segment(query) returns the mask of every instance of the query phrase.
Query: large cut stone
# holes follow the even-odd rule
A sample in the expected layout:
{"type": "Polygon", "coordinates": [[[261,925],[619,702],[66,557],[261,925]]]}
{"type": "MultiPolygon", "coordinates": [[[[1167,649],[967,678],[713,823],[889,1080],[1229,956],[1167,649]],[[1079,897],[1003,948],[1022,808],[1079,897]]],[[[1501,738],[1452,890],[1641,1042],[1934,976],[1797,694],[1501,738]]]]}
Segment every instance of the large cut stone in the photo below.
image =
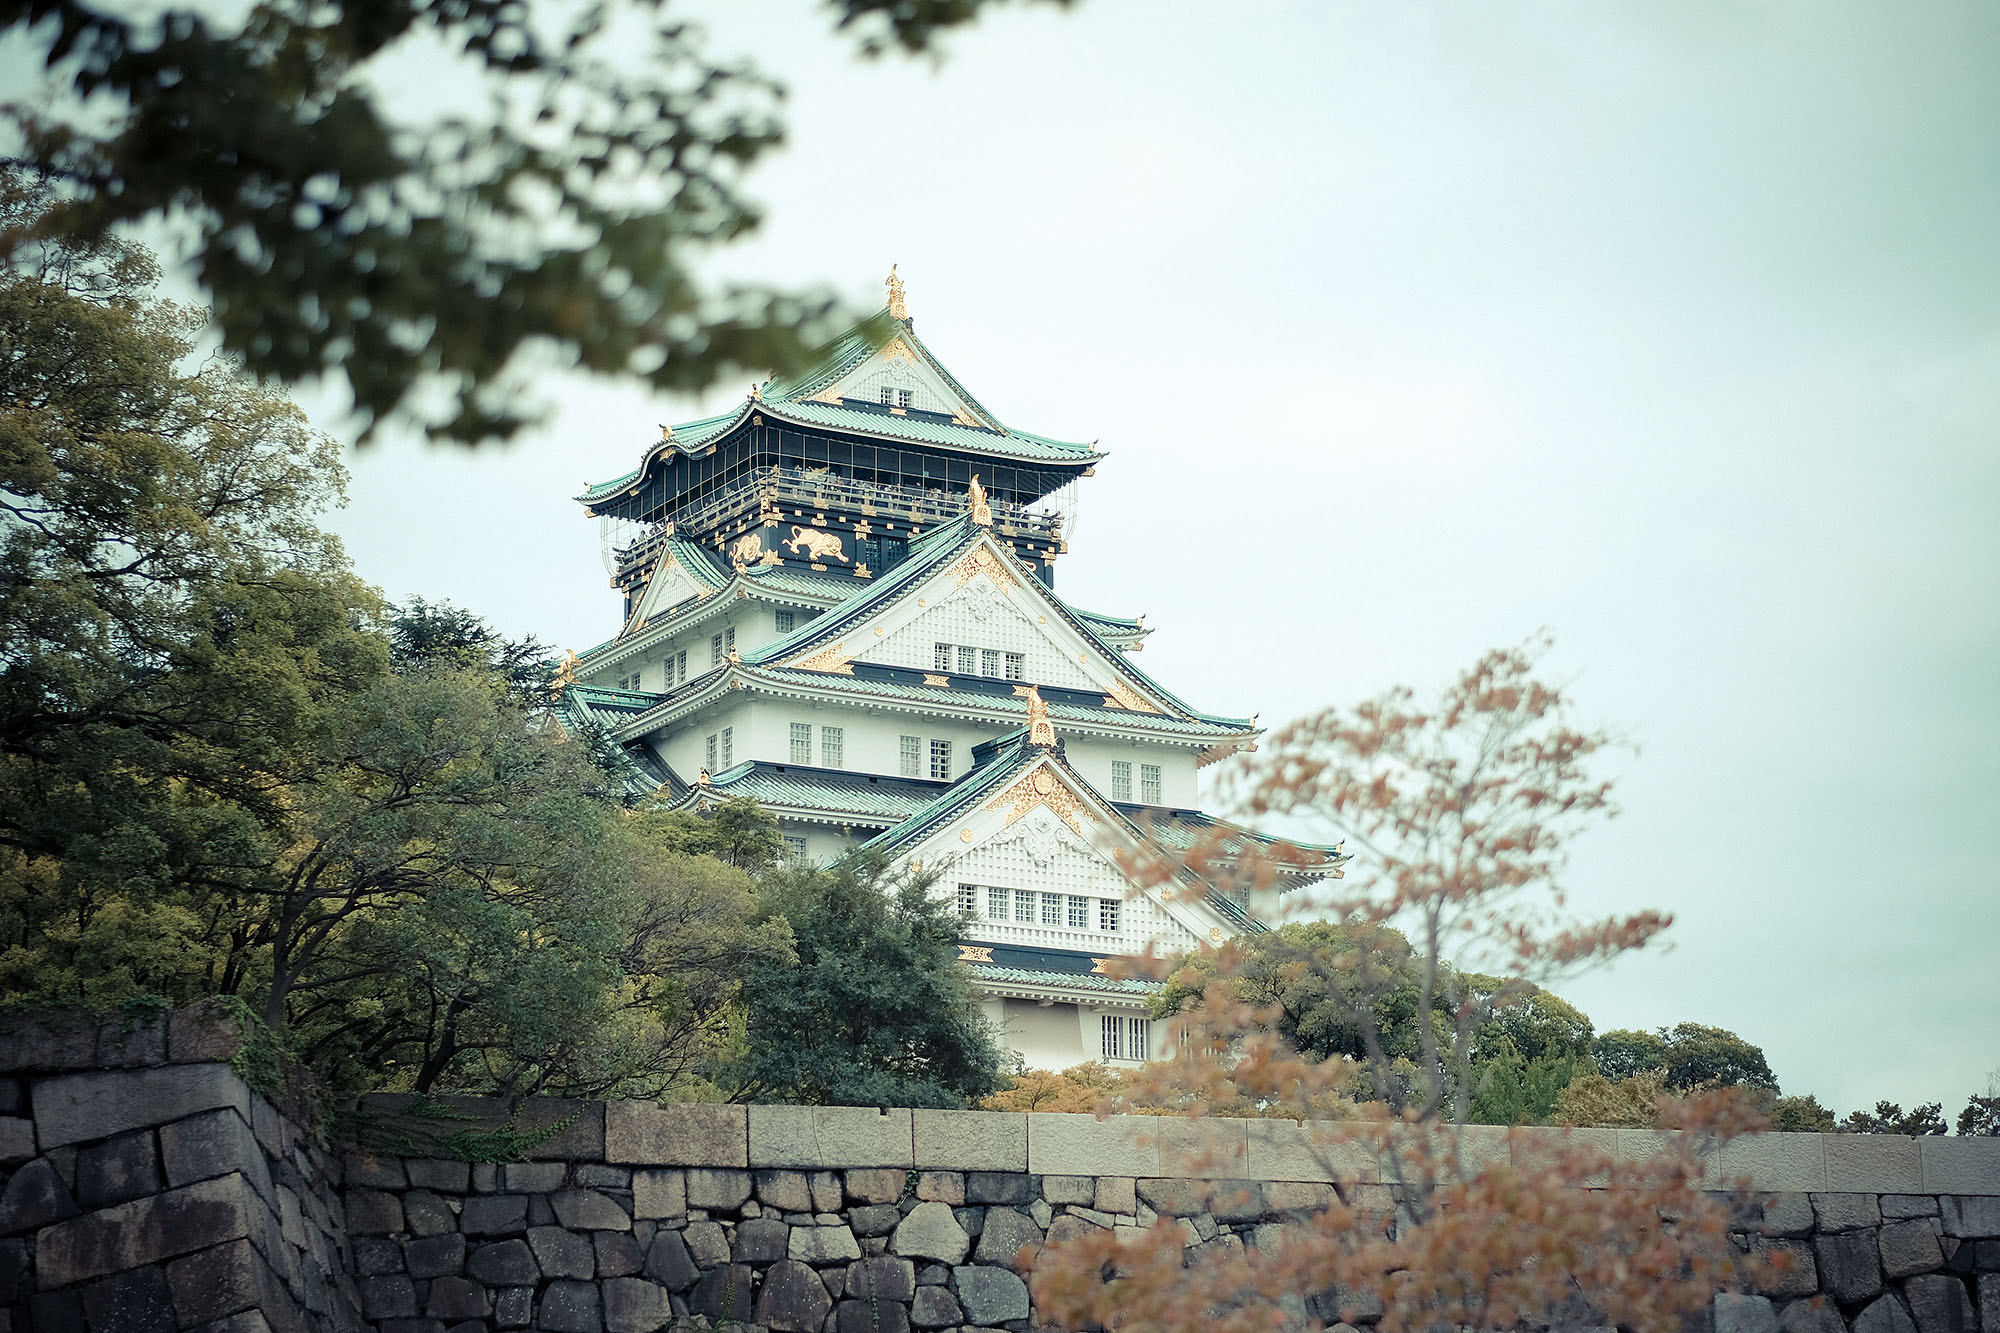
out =
{"type": "Polygon", "coordinates": [[[1944,1259],[1936,1233],[1928,1220],[1920,1219],[1886,1225],[1880,1230],[1879,1245],[1883,1270],[1889,1278],[1898,1279],[1925,1272],[1933,1272],[1942,1267],[1944,1259]]]}
{"type": "Polygon", "coordinates": [[[1946,1235],[1967,1239],[2000,1237],[2000,1195],[1976,1196],[1944,1196],[1940,1201],[1942,1226],[1946,1235]]]}
{"type": "Polygon", "coordinates": [[[219,1063],[170,1066],[134,1071],[84,1073],[43,1080],[33,1087],[33,1105],[42,1148],[106,1138],[134,1129],[160,1125],[201,1111],[229,1105],[248,1118],[250,1095],[247,1087],[228,1065],[219,1063]]]}
{"type": "MultiPolygon", "coordinates": [[[[238,1240],[185,1257],[168,1265],[166,1273],[177,1315],[184,1326],[191,1327],[241,1311],[275,1308],[287,1303],[278,1277],[248,1240],[238,1240]]],[[[415,1313],[414,1296],[409,1291],[409,1280],[399,1275],[362,1279],[361,1292],[365,1303],[374,1290],[376,1309],[384,1312],[380,1317],[415,1313]]]]}
{"type": "Polygon", "coordinates": [[[734,1212],[739,1209],[751,1194],[751,1177],[747,1171],[697,1168],[688,1171],[686,1185],[688,1206],[714,1211],[734,1212]]]}
{"type": "Polygon", "coordinates": [[[468,1163],[438,1159],[418,1159],[405,1163],[410,1185],[457,1194],[467,1193],[469,1187],[470,1167],[468,1163]]]}
{"type": "Polygon", "coordinates": [[[542,1276],[528,1244],[517,1238],[481,1246],[473,1252],[466,1264],[466,1272],[473,1278],[490,1287],[502,1287],[532,1285],[542,1276]]]}
{"type": "Polygon", "coordinates": [[[987,1211],[975,1258],[979,1262],[1014,1267],[1019,1251],[1024,1247],[1038,1250],[1043,1241],[1043,1230],[1026,1214],[1006,1206],[992,1206],[987,1211]]]}
{"type": "Polygon", "coordinates": [[[601,1230],[593,1233],[591,1238],[596,1254],[597,1275],[600,1279],[629,1276],[640,1272],[643,1260],[643,1252],[634,1236],[629,1233],[601,1230]]]}
{"type": "Polygon", "coordinates": [[[682,1104],[659,1106],[633,1101],[614,1101],[605,1104],[605,1157],[608,1162],[645,1166],[747,1166],[747,1110],[742,1105],[682,1104]]]}
{"type": "Polygon", "coordinates": [[[1715,1296],[1713,1304],[1713,1333],[1778,1333],[1777,1319],[1770,1301],[1764,1297],[1724,1292],[1715,1296]]]}
{"type": "Polygon", "coordinates": [[[1928,1275],[1910,1278],[1904,1289],[1919,1333],[1970,1333],[1976,1326],[1974,1311],[1963,1282],[1957,1276],[1928,1275]]]}
{"type": "Polygon", "coordinates": [[[618,1277],[603,1281],[604,1321],[608,1333],[653,1333],[669,1324],[673,1317],[670,1298],[666,1289],[652,1282],[632,1277],[618,1277]]]}
{"type": "Polygon", "coordinates": [[[1843,1303],[1852,1303],[1875,1296],[1882,1290],[1879,1250],[1875,1233],[1871,1231],[1857,1231],[1815,1237],[1814,1246],[1823,1289],[1843,1303]]]}
{"type": "Polygon", "coordinates": [[[87,1286],[82,1293],[83,1307],[93,1329],[115,1329],[122,1333],[173,1333],[178,1328],[166,1274],[160,1268],[148,1267],[119,1274],[87,1286]]]}
{"type": "Polygon", "coordinates": [[[765,1264],[786,1257],[791,1228],[780,1219],[766,1217],[747,1220],[737,1225],[731,1257],[739,1263],[765,1264]]]}
{"type": "Polygon", "coordinates": [[[832,1307],[825,1285],[808,1265],[792,1260],[780,1260],[766,1272],[755,1306],[755,1322],[783,1333],[818,1333],[832,1307]]]}
{"type": "MultiPolygon", "coordinates": [[[[466,1266],[466,1241],[461,1234],[451,1233],[411,1240],[404,1246],[407,1270],[413,1278],[430,1278],[459,1274],[466,1266]]],[[[530,1259],[528,1281],[534,1281],[536,1276],[530,1259]]],[[[517,1240],[505,1244],[521,1247],[525,1255],[525,1246],[517,1240]]],[[[500,1246],[484,1246],[481,1252],[504,1248],[500,1246]]],[[[491,1281],[475,1269],[473,1273],[484,1281],[491,1281]]]]}
{"type": "Polygon", "coordinates": [[[1846,1326],[1834,1305],[1823,1297],[1793,1302],[1786,1306],[1779,1318],[1780,1333],[1847,1333],[1846,1326]]]}
{"type": "Polygon", "coordinates": [[[401,1196],[407,1230],[415,1236],[436,1236],[455,1231],[459,1228],[459,1220],[442,1197],[427,1190],[413,1189],[401,1196]]]}
{"type": "Polygon", "coordinates": [[[862,1204],[893,1204],[902,1198],[907,1179],[907,1170],[888,1168],[865,1168],[846,1171],[844,1192],[851,1201],[862,1204]]]}
{"type": "Polygon", "coordinates": [[[677,1169],[640,1169],[633,1172],[634,1217],[642,1219],[654,1219],[686,1216],[687,1208],[685,1172],[677,1169]]]}
{"type": "Polygon", "coordinates": [[[729,1260],[729,1242],[723,1227],[718,1223],[710,1221],[690,1223],[683,1232],[688,1249],[697,1266],[705,1270],[724,1264],[729,1260]]]}
{"type": "Polygon", "coordinates": [[[854,1234],[844,1225],[797,1226],[791,1230],[787,1257],[810,1264],[819,1265],[858,1259],[861,1253],[854,1234]]]}
{"type": "Polygon", "coordinates": [[[1025,1282],[1013,1271],[989,1266],[964,1266],[953,1269],[952,1287],[969,1325],[996,1326],[1010,1320],[1027,1319],[1030,1313],[1030,1298],[1025,1282]]]}
{"type": "MultiPolygon", "coordinates": [[[[399,1318],[414,1318],[418,1312],[414,1284],[406,1275],[391,1274],[364,1278],[358,1284],[363,1316],[376,1321],[399,1318]]],[[[185,1284],[190,1291],[202,1289],[196,1279],[190,1278],[185,1284]]],[[[176,1287],[183,1286],[182,1282],[176,1277],[176,1287]]]]}
{"type": "Polygon", "coordinates": [[[761,1203],[784,1212],[799,1214],[813,1211],[811,1193],[806,1172],[794,1170],[773,1169],[754,1172],[756,1196],[761,1203]]]}
{"type": "Polygon", "coordinates": [[[661,1230],[654,1236],[643,1270],[646,1276],[676,1292],[684,1292],[698,1281],[700,1274],[680,1233],[669,1230],[661,1230]]]}
{"type": "Polygon", "coordinates": [[[563,1226],[577,1230],[601,1230],[630,1231],[631,1219],[617,1202],[597,1190],[565,1190],[552,1195],[550,1200],[558,1220],[563,1226]]]}
{"type": "Polygon", "coordinates": [[[2000,1272],[1980,1273],[1977,1280],[1978,1304],[1981,1328],[1989,1333],[2000,1330],[2000,1272]]]}
{"type": "Polygon", "coordinates": [[[464,1200],[460,1217],[462,1229],[468,1236],[520,1234],[527,1226],[527,1197],[519,1195],[471,1196],[464,1200]]]}
{"type": "Polygon", "coordinates": [[[917,1289],[915,1267],[911,1261],[884,1255],[863,1259],[849,1265],[844,1274],[844,1290],[848,1296],[877,1301],[908,1301],[917,1289]]]}
{"type": "Polygon", "coordinates": [[[969,1235],[959,1223],[948,1205],[933,1201],[918,1204],[895,1229],[890,1248],[896,1255],[909,1258],[925,1258],[948,1264],[958,1264],[965,1258],[971,1243],[969,1235]]]}
{"type": "Polygon", "coordinates": [[[1914,1322],[1893,1294],[1887,1294],[1874,1301],[1856,1317],[1853,1323],[1854,1333],[1916,1333],[1914,1322]]]}
{"type": "Polygon", "coordinates": [[[749,1322],[752,1313],[754,1284],[753,1270],[746,1265],[730,1264],[705,1272],[688,1299],[689,1313],[707,1316],[712,1321],[749,1322]]]}
{"type": "Polygon", "coordinates": [[[999,1204],[1027,1206],[1035,1197],[1034,1178],[1024,1173],[1008,1172],[972,1172],[967,1174],[965,1184],[965,1201],[974,1204],[999,1204]]]}
{"type": "Polygon", "coordinates": [[[1870,1193],[1813,1193],[1810,1197],[1821,1232],[1837,1232],[1877,1226],[1881,1220],[1878,1195],[1870,1193]]]}
{"type": "Polygon", "coordinates": [[[1816,1294],[1820,1290],[1818,1273],[1811,1249],[1802,1241],[1760,1239],[1753,1243],[1751,1253],[1753,1285],[1758,1294],[1774,1297],[1804,1297],[1816,1294]]]}
{"type": "Polygon", "coordinates": [[[36,1262],[41,1284],[46,1288],[148,1264],[248,1236],[253,1198],[242,1177],[234,1175],[107,1208],[51,1227],[38,1236],[36,1262]]]}
{"type": "Polygon", "coordinates": [[[87,1209],[125,1202],[158,1191],[162,1185],[152,1131],[140,1131],[120,1136],[80,1152],[77,1159],[76,1196],[80,1206],[87,1209]]]}
{"type": "Polygon", "coordinates": [[[468,1319],[481,1319],[491,1312],[490,1300],[484,1288],[462,1277],[444,1276],[435,1279],[431,1282],[425,1305],[426,1316],[450,1322],[468,1319]]]}
{"type": "Polygon", "coordinates": [[[78,1210],[71,1193],[49,1161],[44,1158],[30,1162],[15,1173],[0,1192],[0,1232],[9,1234],[33,1230],[54,1221],[75,1215],[78,1210]]]}
{"type": "Polygon", "coordinates": [[[601,1333],[603,1326],[598,1288],[595,1283],[570,1280],[559,1280],[550,1283],[541,1298],[539,1328],[557,1333],[601,1333]]]}
{"type": "Polygon", "coordinates": [[[910,1333],[911,1325],[904,1305],[897,1303],[871,1303],[853,1299],[844,1299],[836,1307],[831,1333],[910,1333]]]}
{"type": "Polygon", "coordinates": [[[963,1323],[963,1314],[955,1297],[943,1286],[928,1286],[917,1289],[911,1305],[910,1321],[915,1327],[928,1329],[955,1326],[963,1323]]]}
{"type": "Polygon", "coordinates": [[[587,1279],[594,1275],[594,1251],[588,1239],[556,1226],[528,1228],[527,1239],[542,1274],[548,1278],[587,1279]]]}

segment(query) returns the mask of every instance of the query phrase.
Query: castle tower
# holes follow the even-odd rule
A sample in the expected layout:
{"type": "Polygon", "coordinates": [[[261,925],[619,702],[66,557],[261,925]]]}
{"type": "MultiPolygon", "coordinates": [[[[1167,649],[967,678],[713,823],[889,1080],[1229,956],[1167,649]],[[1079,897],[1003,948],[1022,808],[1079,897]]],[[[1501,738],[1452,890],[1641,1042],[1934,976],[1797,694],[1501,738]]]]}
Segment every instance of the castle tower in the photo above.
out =
{"type": "Polygon", "coordinates": [[[1155,983],[1104,975],[1107,958],[1186,949],[1262,928],[1281,891],[1339,871],[1334,849],[1306,849],[1263,895],[1199,882],[1133,896],[1117,860],[1162,843],[1182,846],[1218,828],[1197,806],[1198,769],[1255,741],[1255,720],[1199,713],[1132,664],[1147,632],[1141,620],[1082,611],[1055,594],[1064,493],[1106,456],[1092,447],[1012,430],[973,397],[918,338],[893,270],[888,308],[831,345],[813,368],[791,380],[758,384],[733,412],[663,430],[633,471],[577,497],[613,530],[612,581],[625,600],[619,634],[578,657],[564,707],[570,725],[600,730],[627,759],[627,783],[690,810],[748,795],[776,816],[792,856],[819,863],[864,846],[932,873],[969,917],[960,951],[984,1010],[1032,1067],[1059,1068],[1090,1058],[1131,1063],[1158,1049],[1144,1010],[1155,983]]]}

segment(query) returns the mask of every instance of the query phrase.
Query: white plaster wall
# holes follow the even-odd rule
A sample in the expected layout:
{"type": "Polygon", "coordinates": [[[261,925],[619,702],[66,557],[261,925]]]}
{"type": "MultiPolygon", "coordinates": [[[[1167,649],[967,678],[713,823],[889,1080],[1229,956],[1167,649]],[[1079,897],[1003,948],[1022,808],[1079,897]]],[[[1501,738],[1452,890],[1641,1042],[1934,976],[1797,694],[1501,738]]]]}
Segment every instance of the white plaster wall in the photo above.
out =
{"type": "Polygon", "coordinates": [[[1011,1050],[1019,1054],[1029,1068],[1057,1071],[1093,1058],[1094,1053],[1083,1046],[1077,1005],[1056,1003],[1043,1007],[1033,1000],[1004,999],[1004,1024],[1003,1039],[1011,1050]]]}
{"type": "Polygon", "coordinates": [[[1065,754],[1073,766],[1108,800],[1111,795],[1111,761],[1122,760],[1132,763],[1132,801],[1142,800],[1139,766],[1145,762],[1162,766],[1162,805],[1199,809],[1197,754],[1182,747],[1094,738],[1065,737],[1065,754]]]}

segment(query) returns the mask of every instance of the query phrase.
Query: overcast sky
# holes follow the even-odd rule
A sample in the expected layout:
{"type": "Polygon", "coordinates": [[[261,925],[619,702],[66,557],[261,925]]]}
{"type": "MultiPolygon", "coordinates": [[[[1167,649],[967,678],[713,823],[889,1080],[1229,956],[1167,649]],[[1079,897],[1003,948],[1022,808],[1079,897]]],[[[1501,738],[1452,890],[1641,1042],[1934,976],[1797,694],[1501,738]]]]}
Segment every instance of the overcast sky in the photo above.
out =
{"type": "MultiPolygon", "coordinates": [[[[1004,8],[950,41],[945,62],[861,62],[803,2],[679,6],[790,84],[790,144],[751,178],[770,222],[713,272],[833,287],[872,308],[898,261],[921,336],[1011,426],[1103,445],[1057,585],[1075,603],[1157,626],[1140,664],[1201,708],[1277,720],[1402,683],[1434,688],[1483,650],[1548,626],[1584,717],[1627,733],[1641,753],[1618,765],[1623,816],[1582,840],[1568,880],[1583,911],[1672,910],[1672,943],[1563,989],[1604,1028],[1705,1021],[1761,1043],[1782,1085],[1844,1111],[1880,1098],[1961,1106],[2000,1057],[2000,152],[2000,4],[1966,3],[1199,3],[1087,0],[1074,11],[1004,8]]],[[[355,503],[336,520],[363,574],[391,592],[459,601],[515,633],[584,648],[617,628],[593,528],[569,496],[633,465],[657,426],[728,406],[744,387],[673,401],[603,384],[550,382],[561,410],[509,452],[431,452],[394,437],[355,459],[355,503]]]]}

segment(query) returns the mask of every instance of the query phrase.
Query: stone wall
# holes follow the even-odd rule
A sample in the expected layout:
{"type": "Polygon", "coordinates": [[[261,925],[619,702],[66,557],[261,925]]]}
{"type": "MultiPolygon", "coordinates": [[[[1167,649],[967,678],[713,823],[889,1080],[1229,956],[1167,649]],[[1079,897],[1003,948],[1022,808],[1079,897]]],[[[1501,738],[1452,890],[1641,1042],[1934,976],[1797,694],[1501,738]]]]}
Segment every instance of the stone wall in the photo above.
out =
{"type": "MultiPolygon", "coordinates": [[[[110,1048],[57,1032],[0,1035],[0,1061],[28,1071],[1,1085],[0,1295],[14,1305],[0,1332],[211,1328],[446,1333],[534,1328],[579,1333],[639,1333],[698,1320],[806,1333],[901,1333],[907,1329],[1031,1329],[1037,1326],[1014,1255],[1100,1227],[1139,1228],[1170,1217],[1191,1251],[1272,1243],[1281,1224],[1326,1202],[1330,1169],[1390,1199],[1366,1156],[1323,1162],[1307,1131],[1287,1122],[1174,1120],[902,1110],[446,1099],[439,1113],[390,1096],[365,1099],[363,1142],[337,1162],[227,1074],[228,1033],[182,1016],[110,1048]],[[460,1160],[499,1147],[522,1159],[497,1165],[460,1160]]],[[[1717,1297],[1710,1333],[2000,1333],[2000,1140],[1768,1134],[1733,1144],[1710,1165],[1716,1182],[1746,1177],[1760,1193],[1740,1243],[1790,1252],[1797,1262],[1758,1292],[1717,1297]]],[[[1650,1131],[1577,1131],[1611,1155],[1650,1155],[1663,1137],[1650,1131]]],[[[1512,1152],[1505,1131],[1472,1129],[1465,1140],[1476,1158],[1512,1152]]]]}
{"type": "Polygon", "coordinates": [[[0,1333],[85,1330],[154,1333],[199,1329],[206,1333],[346,1333],[363,1328],[349,1273],[338,1158],[250,1088],[230,1065],[239,1043],[234,1021],[199,1009],[103,1024],[64,1012],[0,1016],[0,1333]]]}

